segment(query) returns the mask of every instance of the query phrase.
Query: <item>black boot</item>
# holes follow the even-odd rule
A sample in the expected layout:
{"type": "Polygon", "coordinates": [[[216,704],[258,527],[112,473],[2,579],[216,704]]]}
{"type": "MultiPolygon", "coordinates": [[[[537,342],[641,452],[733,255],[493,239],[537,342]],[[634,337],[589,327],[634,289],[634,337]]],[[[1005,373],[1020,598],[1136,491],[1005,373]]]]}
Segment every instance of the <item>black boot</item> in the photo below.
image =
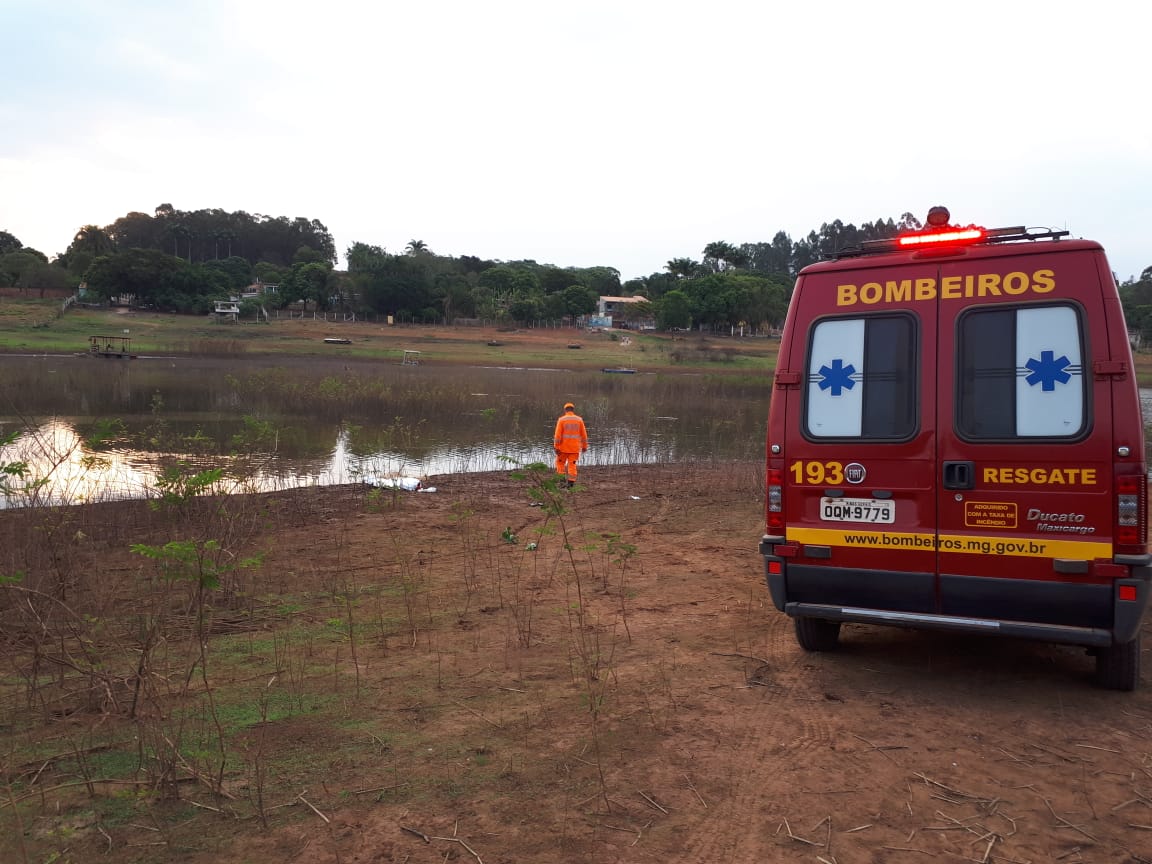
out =
{"type": "Polygon", "coordinates": [[[571,479],[567,479],[567,488],[572,489],[575,485],[575,481],[571,479]]]}

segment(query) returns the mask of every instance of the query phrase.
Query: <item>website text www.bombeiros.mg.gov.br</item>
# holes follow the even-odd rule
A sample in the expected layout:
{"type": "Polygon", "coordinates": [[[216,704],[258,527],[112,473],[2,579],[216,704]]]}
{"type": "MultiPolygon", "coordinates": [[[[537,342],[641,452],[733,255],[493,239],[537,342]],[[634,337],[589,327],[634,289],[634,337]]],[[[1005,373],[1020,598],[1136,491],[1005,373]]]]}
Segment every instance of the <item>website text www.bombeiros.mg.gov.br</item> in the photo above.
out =
{"type": "Polygon", "coordinates": [[[789,541],[806,544],[863,548],[898,551],[942,552],[964,554],[1087,559],[1112,557],[1111,543],[1094,541],[994,537],[969,535],[867,531],[850,532],[836,529],[796,528],[789,527],[786,533],[789,541]]]}
{"type": "Polygon", "coordinates": [[[1044,554],[1047,544],[1028,540],[1022,541],[992,540],[968,537],[940,537],[933,535],[910,535],[874,533],[859,535],[845,534],[846,545],[895,547],[900,548],[927,548],[947,551],[1003,555],[1008,554],[1040,556],[1044,554]]]}

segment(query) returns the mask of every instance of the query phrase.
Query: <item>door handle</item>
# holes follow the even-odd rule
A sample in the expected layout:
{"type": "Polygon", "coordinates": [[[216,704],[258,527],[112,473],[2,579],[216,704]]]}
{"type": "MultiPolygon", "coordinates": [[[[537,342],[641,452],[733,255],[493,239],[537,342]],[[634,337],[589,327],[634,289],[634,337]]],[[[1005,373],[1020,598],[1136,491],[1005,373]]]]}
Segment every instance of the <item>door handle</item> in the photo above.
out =
{"type": "Polygon", "coordinates": [[[943,466],[943,487],[947,489],[973,489],[975,484],[975,467],[973,461],[944,461],[943,466]]]}

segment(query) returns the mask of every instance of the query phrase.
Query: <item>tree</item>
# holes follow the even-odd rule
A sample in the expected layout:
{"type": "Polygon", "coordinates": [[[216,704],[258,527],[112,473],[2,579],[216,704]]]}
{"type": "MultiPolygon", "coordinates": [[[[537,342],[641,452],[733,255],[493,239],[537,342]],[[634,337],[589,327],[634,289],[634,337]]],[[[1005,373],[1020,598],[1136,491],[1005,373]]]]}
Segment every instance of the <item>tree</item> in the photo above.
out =
{"type": "Polygon", "coordinates": [[[65,268],[36,259],[34,263],[25,271],[18,283],[20,288],[37,291],[39,297],[44,298],[46,290],[62,290],[74,287],[76,283],[75,278],[71,276],[65,268]]]}
{"type": "Polygon", "coordinates": [[[566,288],[578,282],[579,280],[574,269],[545,266],[540,269],[537,274],[538,282],[543,293],[547,295],[561,292],[566,288]]]}
{"type": "Polygon", "coordinates": [[[676,289],[665,294],[656,304],[656,313],[657,325],[662,329],[686,329],[691,326],[690,299],[683,291],[676,289]]]}
{"type": "Polygon", "coordinates": [[[625,292],[625,296],[634,296],[638,293],[651,301],[655,301],[669,291],[676,289],[681,284],[682,278],[667,272],[658,272],[635,280],[631,280],[622,287],[625,292]]]}
{"type": "Polygon", "coordinates": [[[90,224],[82,227],[75,236],[66,254],[76,251],[85,251],[96,257],[110,254],[116,250],[116,246],[108,232],[98,226],[90,224]]]}
{"type": "Polygon", "coordinates": [[[573,317],[590,314],[596,311],[599,303],[599,296],[596,291],[583,286],[573,285],[566,289],[561,294],[567,314],[573,317]]]}
{"type": "Polygon", "coordinates": [[[541,318],[542,306],[540,301],[530,295],[514,299],[508,308],[508,316],[518,323],[528,323],[541,318]]]}
{"type": "Polygon", "coordinates": [[[218,247],[222,245],[225,249],[225,255],[230,258],[233,257],[233,245],[238,238],[237,232],[230,228],[224,228],[216,231],[215,236],[218,247]]]}
{"type": "Polygon", "coordinates": [[[4,255],[13,252],[15,252],[23,248],[23,244],[13,235],[6,231],[0,231],[0,255],[4,255]]]}
{"type": "Polygon", "coordinates": [[[106,230],[118,249],[139,248],[159,248],[161,225],[154,217],[142,212],[133,211],[124,216],[116,219],[106,230]]]}
{"type": "Polygon", "coordinates": [[[158,286],[146,296],[137,298],[138,303],[154,306],[159,309],[172,312],[206,314],[213,308],[213,300],[227,296],[230,287],[227,275],[219,269],[202,264],[192,265],[179,261],[177,268],[163,277],[158,286]]]}
{"type": "Polygon", "coordinates": [[[352,274],[370,272],[382,263],[387,254],[384,248],[380,246],[371,245],[360,242],[354,242],[346,251],[347,271],[352,274]]]}
{"type": "Polygon", "coordinates": [[[666,269],[673,275],[679,278],[687,278],[692,276],[697,272],[699,265],[691,258],[682,257],[669,260],[666,265],[666,269]]]}
{"type": "Polygon", "coordinates": [[[321,251],[309,246],[303,245],[298,248],[293,256],[293,264],[312,263],[327,263],[325,256],[321,251]]]}
{"type": "Polygon", "coordinates": [[[328,280],[332,269],[325,262],[314,261],[295,264],[290,274],[281,287],[281,294],[284,304],[301,301],[306,304],[313,303],[318,310],[328,309],[329,303],[328,280]]]}
{"type": "Polygon", "coordinates": [[[910,212],[906,212],[901,215],[896,227],[899,231],[918,230],[922,229],[922,222],[910,212]]]}
{"type": "Polygon", "coordinates": [[[646,300],[624,304],[620,304],[617,308],[617,314],[627,323],[631,325],[635,325],[640,322],[650,319],[654,317],[655,309],[654,305],[646,300]]]}
{"type": "Polygon", "coordinates": [[[405,253],[409,255],[432,254],[423,240],[414,239],[409,241],[409,242],[405,248],[405,253]]]}
{"type": "Polygon", "coordinates": [[[475,317],[475,299],[473,295],[473,289],[477,280],[475,273],[444,272],[436,275],[432,293],[433,299],[439,303],[443,310],[443,319],[446,324],[451,324],[454,315],[465,317],[475,317]]]}
{"type": "Polygon", "coordinates": [[[252,266],[252,273],[254,277],[262,283],[278,285],[284,283],[290,271],[265,261],[261,261],[252,266]]]}
{"type": "Polygon", "coordinates": [[[208,269],[214,270],[225,275],[229,290],[238,291],[250,285],[253,279],[253,267],[245,258],[238,256],[232,256],[227,258],[205,262],[202,266],[208,269]]]}
{"type": "Polygon", "coordinates": [[[540,293],[540,286],[534,270],[522,264],[516,265],[498,265],[482,272],[478,278],[478,285],[486,289],[499,304],[505,306],[514,298],[520,296],[529,296],[540,293]]]}
{"type": "Polygon", "coordinates": [[[108,300],[123,295],[134,297],[137,303],[150,304],[163,287],[167,277],[184,265],[181,260],[157,250],[131,249],[95,259],[85,275],[89,290],[108,300]]]}
{"type": "Polygon", "coordinates": [[[598,266],[575,270],[579,283],[584,285],[593,291],[598,296],[618,296],[620,292],[620,274],[618,270],[611,267],[598,266]]]}
{"type": "Polygon", "coordinates": [[[793,264],[793,245],[791,239],[787,233],[780,231],[773,238],[771,245],[771,254],[765,270],[771,274],[794,276],[797,271],[793,264]]]}
{"type": "Polygon", "coordinates": [[[374,263],[372,269],[357,279],[357,289],[362,302],[369,308],[379,313],[407,316],[414,316],[434,303],[431,281],[427,268],[418,260],[408,256],[385,255],[374,263]]]}
{"type": "Polygon", "coordinates": [[[703,251],[703,265],[714,272],[719,272],[733,265],[733,258],[738,254],[735,247],[724,241],[715,241],[708,244],[703,251]]]}
{"type": "Polygon", "coordinates": [[[22,285],[24,274],[40,262],[38,258],[21,249],[20,251],[13,251],[0,255],[0,286],[7,287],[26,287],[22,285]]]}
{"type": "Polygon", "coordinates": [[[191,252],[190,243],[191,233],[187,227],[181,222],[170,222],[163,228],[163,237],[172,244],[172,253],[173,257],[180,257],[180,248],[183,243],[188,248],[189,261],[191,257],[191,252]]]}

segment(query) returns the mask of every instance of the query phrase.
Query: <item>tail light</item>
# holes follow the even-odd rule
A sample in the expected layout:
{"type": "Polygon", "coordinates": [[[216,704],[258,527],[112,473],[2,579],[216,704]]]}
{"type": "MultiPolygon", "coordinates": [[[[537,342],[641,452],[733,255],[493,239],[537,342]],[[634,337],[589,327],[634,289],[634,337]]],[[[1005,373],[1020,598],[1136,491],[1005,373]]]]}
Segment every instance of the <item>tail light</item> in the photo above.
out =
{"type": "Polygon", "coordinates": [[[769,468],[767,474],[766,523],[769,533],[784,533],[783,487],[784,473],[781,469],[769,468]]]}
{"type": "Polygon", "coordinates": [[[1116,508],[1114,532],[1116,554],[1142,554],[1146,551],[1147,535],[1147,480],[1145,471],[1137,475],[1129,474],[1116,477],[1116,508]]]}

